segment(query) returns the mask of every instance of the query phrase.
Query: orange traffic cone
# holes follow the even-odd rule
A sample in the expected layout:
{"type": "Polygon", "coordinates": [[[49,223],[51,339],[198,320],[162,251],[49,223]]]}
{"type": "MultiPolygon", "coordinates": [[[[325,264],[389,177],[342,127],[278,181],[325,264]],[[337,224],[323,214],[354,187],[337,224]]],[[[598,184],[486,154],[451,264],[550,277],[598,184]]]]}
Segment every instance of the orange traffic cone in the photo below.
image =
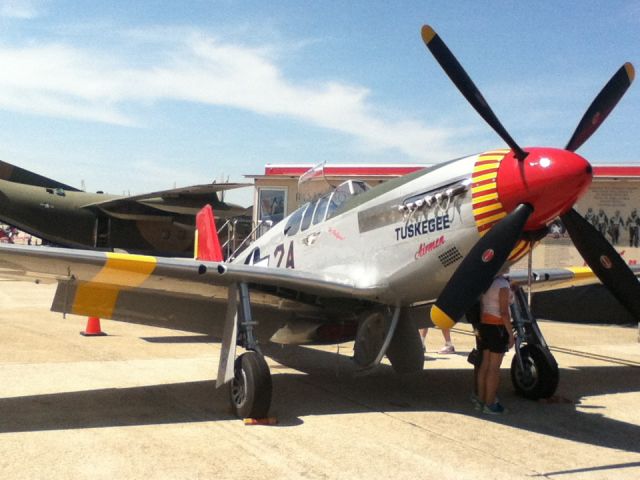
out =
{"type": "Polygon", "coordinates": [[[79,333],[84,336],[103,336],[108,335],[101,331],[100,322],[100,318],[91,316],[88,318],[87,325],[85,331],[79,333]]]}

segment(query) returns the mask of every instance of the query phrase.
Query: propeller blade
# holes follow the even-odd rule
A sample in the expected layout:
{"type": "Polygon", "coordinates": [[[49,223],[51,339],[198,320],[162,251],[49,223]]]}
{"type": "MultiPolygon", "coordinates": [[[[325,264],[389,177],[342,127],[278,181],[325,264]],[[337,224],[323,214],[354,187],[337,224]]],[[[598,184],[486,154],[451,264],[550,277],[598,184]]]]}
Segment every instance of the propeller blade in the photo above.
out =
{"type": "Polygon", "coordinates": [[[631,314],[640,321],[640,283],[623,259],[601,233],[579,214],[575,209],[572,209],[560,217],[563,222],[575,246],[591,269],[606,287],[631,314]]]}
{"type": "Polygon", "coordinates": [[[503,266],[521,236],[524,227],[533,210],[529,204],[521,204],[489,230],[474,246],[458,267],[444,288],[431,311],[431,318],[434,323],[441,328],[449,328],[465,314],[478,298],[491,284],[493,280],[503,266]]]}
{"type": "Polygon", "coordinates": [[[424,43],[441,66],[445,72],[471,105],[480,115],[508,145],[513,151],[517,160],[523,160],[527,155],[513,139],[502,125],[478,89],[453,54],[432,27],[428,25],[424,25],[421,32],[424,43]]]}
{"type": "Polygon", "coordinates": [[[600,126],[608,116],[634,80],[635,75],[634,66],[630,63],[625,63],[612,77],[596,97],[585,113],[568,143],[565,149],[571,151],[577,150],[600,126]]]}

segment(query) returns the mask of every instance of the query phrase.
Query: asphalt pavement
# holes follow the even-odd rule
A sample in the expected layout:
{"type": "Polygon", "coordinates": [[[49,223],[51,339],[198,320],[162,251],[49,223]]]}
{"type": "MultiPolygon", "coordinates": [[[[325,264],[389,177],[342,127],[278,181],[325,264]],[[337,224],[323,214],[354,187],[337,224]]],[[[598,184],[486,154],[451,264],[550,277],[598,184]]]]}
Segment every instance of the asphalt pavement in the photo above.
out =
{"type": "Polygon", "coordinates": [[[49,312],[54,286],[4,281],[0,282],[0,473],[3,478],[91,479],[136,478],[311,478],[358,478],[511,479],[527,478],[576,479],[640,479],[640,347],[637,328],[541,322],[541,327],[560,366],[560,384],[553,402],[532,402],[515,396],[509,378],[510,353],[504,362],[500,397],[510,413],[499,417],[477,414],[469,400],[473,371],[465,359],[474,341],[466,324],[452,331],[457,354],[442,355],[435,353],[443,344],[439,331],[428,333],[424,373],[399,378],[386,363],[369,373],[358,372],[351,363],[352,344],[317,347],[266,347],[273,376],[272,414],[279,423],[269,426],[247,426],[230,413],[227,388],[215,389],[219,345],[210,337],[177,331],[102,320],[102,328],[109,336],[86,338],[78,334],[86,326],[86,318],[49,312]]]}

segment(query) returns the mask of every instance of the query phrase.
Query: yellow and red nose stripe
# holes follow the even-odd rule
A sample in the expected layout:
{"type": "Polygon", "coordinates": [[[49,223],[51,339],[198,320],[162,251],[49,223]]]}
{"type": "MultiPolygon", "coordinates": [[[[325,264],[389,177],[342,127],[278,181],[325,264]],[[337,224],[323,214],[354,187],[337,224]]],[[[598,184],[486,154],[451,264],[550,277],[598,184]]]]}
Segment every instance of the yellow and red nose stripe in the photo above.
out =
{"type": "Polygon", "coordinates": [[[120,292],[124,288],[138,287],[146,281],[155,269],[157,261],[155,257],[138,255],[107,253],[105,265],[101,269],[91,280],[78,283],[71,311],[73,314],[98,316],[105,318],[111,318],[120,292]]]}
{"type": "MultiPolygon", "coordinates": [[[[480,154],[474,166],[471,185],[473,214],[479,234],[483,236],[499,221],[507,215],[499,198],[496,180],[501,161],[510,150],[502,149],[480,154]]],[[[508,261],[516,261],[523,257],[529,250],[529,242],[520,239],[510,254],[508,261]]]]}

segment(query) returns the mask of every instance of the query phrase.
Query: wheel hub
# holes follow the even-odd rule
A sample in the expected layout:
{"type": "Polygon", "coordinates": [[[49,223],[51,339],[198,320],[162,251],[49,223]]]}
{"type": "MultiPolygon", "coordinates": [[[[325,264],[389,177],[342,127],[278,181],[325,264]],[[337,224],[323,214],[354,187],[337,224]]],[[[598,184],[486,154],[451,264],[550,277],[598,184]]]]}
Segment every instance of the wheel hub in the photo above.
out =
{"type": "Polygon", "coordinates": [[[538,380],[538,372],[534,362],[530,358],[526,358],[524,362],[524,370],[517,369],[516,376],[519,383],[523,389],[529,389],[533,387],[537,384],[538,380]]]}
{"type": "Polygon", "coordinates": [[[231,398],[233,403],[238,407],[242,406],[246,400],[246,388],[247,380],[246,375],[243,369],[240,369],[234,376],[232,380],[231,389],[231,398]]]}

